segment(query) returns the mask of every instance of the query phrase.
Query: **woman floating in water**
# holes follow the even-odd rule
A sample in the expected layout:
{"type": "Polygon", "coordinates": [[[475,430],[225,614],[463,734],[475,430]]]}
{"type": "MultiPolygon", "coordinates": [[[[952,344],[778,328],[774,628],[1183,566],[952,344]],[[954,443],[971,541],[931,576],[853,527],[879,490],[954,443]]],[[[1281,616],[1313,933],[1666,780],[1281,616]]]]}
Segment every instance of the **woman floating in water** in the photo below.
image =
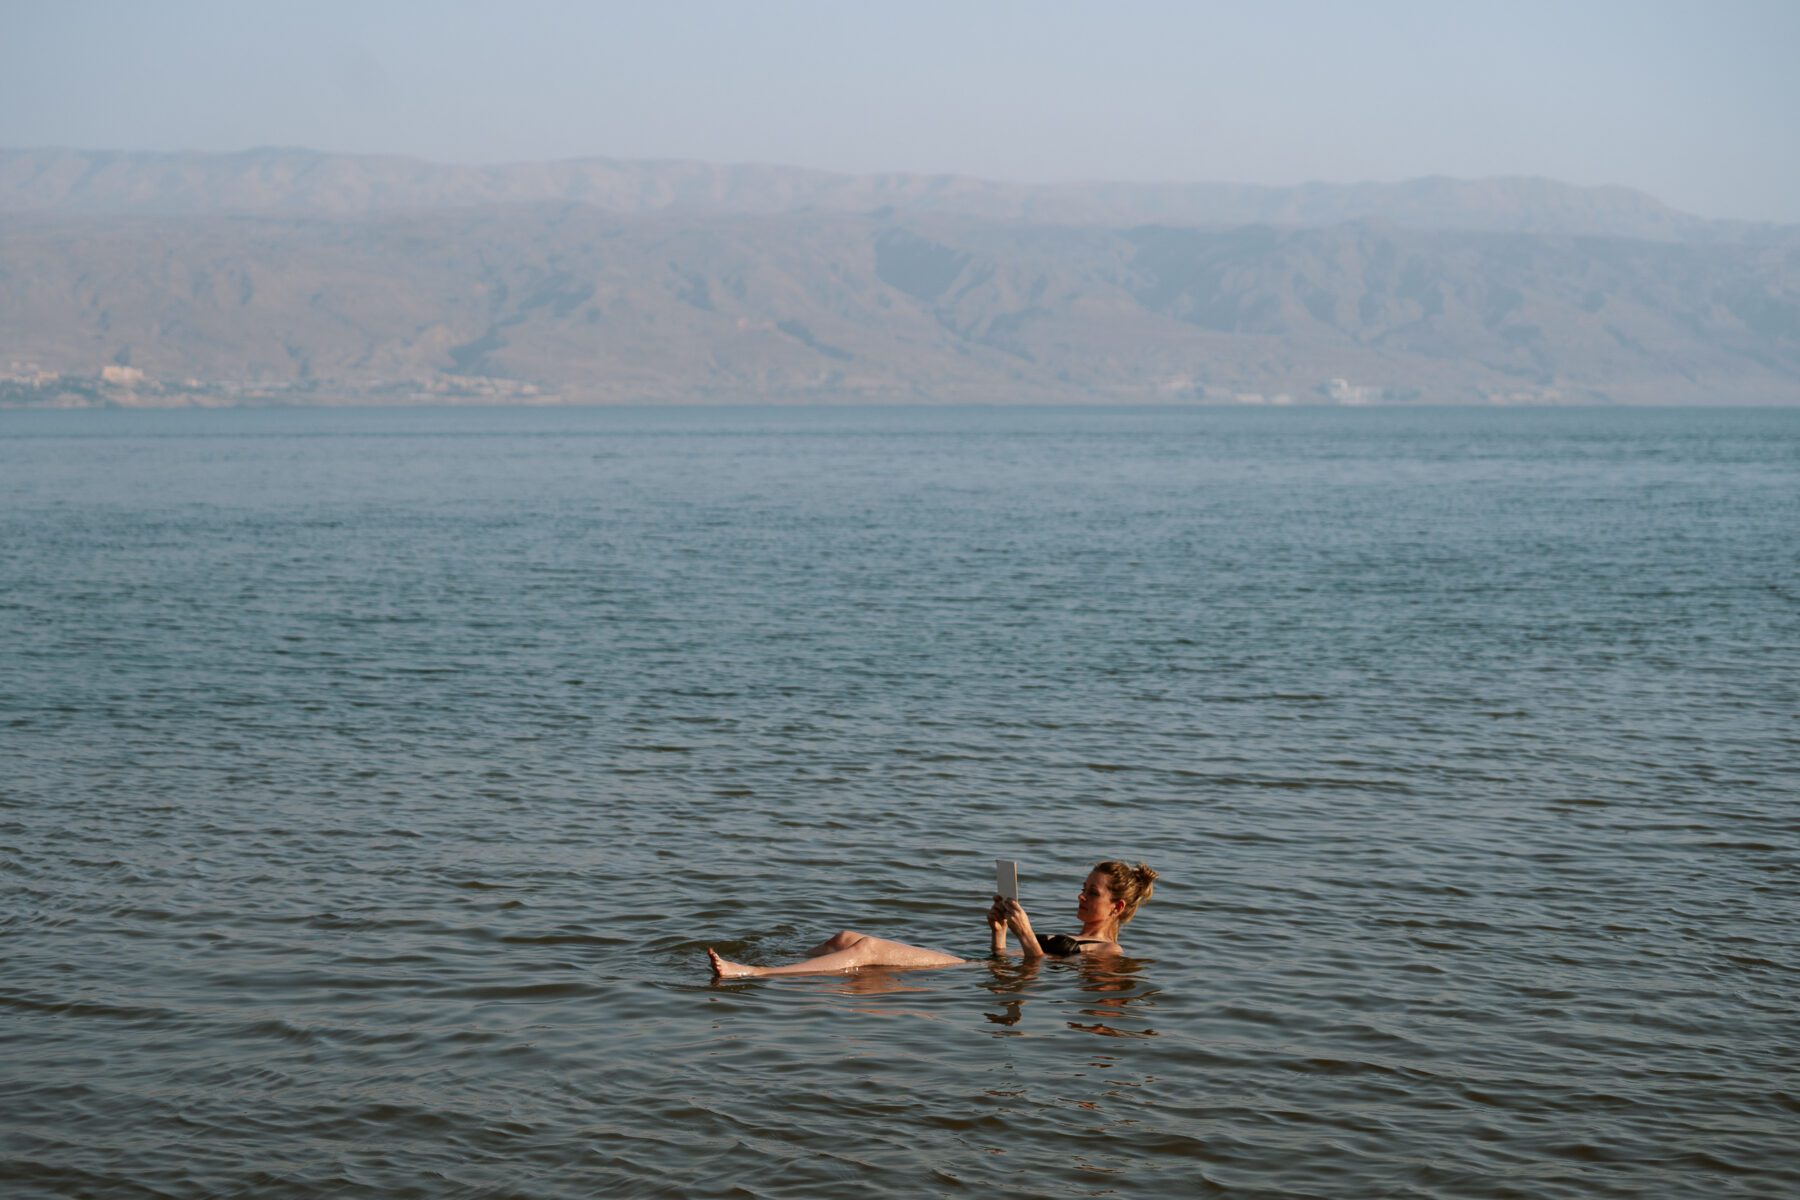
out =
{"type": "MultiPolygon", "coordinates": [[[[1019,901],[997,896],[987,915],[994,953],[1005,952],[1008,929],[1017,936],[1021,952],[1029,959],[1046,954],[1063,956],[1082,954],[1103,959],[1122,955],[1118,940],[1120,930],[1151,895],[1158,873],[1143,863],[1133,865],[1111,860],[1099,863],[1088,876],[1078,899],[1077,914],[1082,924],[1079,935],[1037,935],[1019,901]]],[[[725,961],[710,947],[707,951],[714,974],[721,978],[848,972],[865,967],[936,967],[960,964],[967,960],[948,954],[845,929],[811,950],[803,961],[775,967],[752,966],[725,961]]]]}

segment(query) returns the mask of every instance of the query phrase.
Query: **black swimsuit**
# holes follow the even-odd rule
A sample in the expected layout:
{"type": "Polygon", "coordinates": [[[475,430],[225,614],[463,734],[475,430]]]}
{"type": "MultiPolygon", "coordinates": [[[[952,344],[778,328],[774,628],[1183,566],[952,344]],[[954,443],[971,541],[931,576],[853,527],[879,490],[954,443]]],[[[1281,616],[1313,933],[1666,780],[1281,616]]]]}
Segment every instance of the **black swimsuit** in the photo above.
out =
{"type": "Polygon", "coordinates": [[[1090,944],[1100,944],[1104,939],[1081,939],[1065,934],[1053,934],[1049,935],[1038,935],[1037,940],[1041,949],[1045,954],[1055,956],[1069,956],[1080,952],[1083,945],[1090,944]]]}

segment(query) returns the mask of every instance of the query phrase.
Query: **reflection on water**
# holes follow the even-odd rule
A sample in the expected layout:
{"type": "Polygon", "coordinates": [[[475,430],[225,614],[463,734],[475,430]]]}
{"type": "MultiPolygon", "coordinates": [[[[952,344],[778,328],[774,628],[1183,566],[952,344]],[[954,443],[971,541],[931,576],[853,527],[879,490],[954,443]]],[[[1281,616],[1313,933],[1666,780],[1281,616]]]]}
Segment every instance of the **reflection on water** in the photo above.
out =
{"type": "Polygon", "coordinates": [[[1081,963],[1084,991],[1098,993],[1082,1011],[1096,1021],[1089,1023],[1069,1022],[1069,1028],[1109,1037],[1151,1038],[1158,1035],[1148,1023],[1152,1018],[1158,992],[1148,979],[1135,978],[1149,966],[1151,961],[1126,958],[1106,963],[1081,963]]]}
{"type": "Polygon", "coordinates": [[[985,986],[1000,1002],[1000,1011],[984,1013],[986,1020],[1012,1033],[1043,1032],[1021,1026],[1032,1001],[1050,997],[1049,985],[1065,987],[1073,981],[1083,995],[1076,998],[1078,1014],[1095,1019],[1088,1022],[1068,1019],[1067,1002],[1053,1002],[1048,1008],[1061,1012],[1061,1027],[1107,1037],[1156,1037],[1156,1031],[1145,1024],[1156,1004],[1157,989],[1139,977],[1154,960],[1127,958],[1104,960],[1085,955],[1063,960],[1045,958],[997,957],[983,962],[991,977],[985,986]],[[1048,963],[1051,979],[1042,979],[1048,963]]]}

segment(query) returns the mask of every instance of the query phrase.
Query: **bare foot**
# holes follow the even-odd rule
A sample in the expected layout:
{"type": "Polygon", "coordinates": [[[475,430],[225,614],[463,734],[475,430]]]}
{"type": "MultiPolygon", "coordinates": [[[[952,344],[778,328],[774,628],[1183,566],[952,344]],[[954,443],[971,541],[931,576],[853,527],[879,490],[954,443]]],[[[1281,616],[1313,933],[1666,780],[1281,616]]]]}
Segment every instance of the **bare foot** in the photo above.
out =
{"type": "Polygon", "coordinates": [[[758,976],[764,973],[764,968],[745,965],[724,960],[710,946],[707,950],[713,975],[719,978],[737,978],[758,976]]]}

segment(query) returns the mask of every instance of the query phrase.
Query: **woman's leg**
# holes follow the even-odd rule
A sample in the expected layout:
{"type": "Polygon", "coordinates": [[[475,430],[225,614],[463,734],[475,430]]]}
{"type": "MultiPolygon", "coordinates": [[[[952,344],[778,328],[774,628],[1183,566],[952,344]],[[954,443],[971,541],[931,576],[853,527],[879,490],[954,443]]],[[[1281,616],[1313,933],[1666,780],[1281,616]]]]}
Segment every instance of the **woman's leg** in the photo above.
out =
{"type": "Polygon", "coordinates": [[[806,952],[806,958],[820,957],[844,949],[864,939],[866,935],[850,930],[842,930],[806,952]]]}
{"type": "Polygon", "coordinates": [[[814,948],[814,954],[801,962],[773,967],[760,967],[730,962],[721,958],[711,948],[707,950],[713,973],[722,978],[730,978],[794,974],[839,973],[870,966],[929,967],[956,965],[966,960],[936,951],[844,930],[814,948]]]}

